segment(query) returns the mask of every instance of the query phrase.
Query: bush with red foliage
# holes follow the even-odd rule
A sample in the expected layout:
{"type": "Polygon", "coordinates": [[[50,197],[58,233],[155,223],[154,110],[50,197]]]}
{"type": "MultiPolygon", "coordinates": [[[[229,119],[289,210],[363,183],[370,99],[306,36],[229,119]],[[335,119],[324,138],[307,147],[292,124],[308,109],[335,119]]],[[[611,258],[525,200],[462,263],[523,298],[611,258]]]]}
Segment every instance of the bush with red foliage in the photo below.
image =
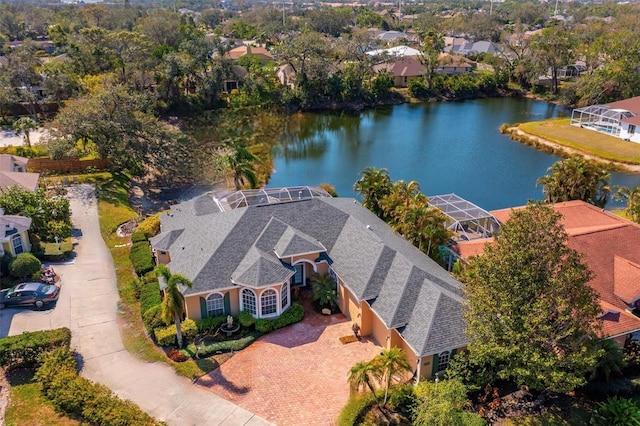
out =
{"type": "Polygon", "coordinates": [[[169,350],[166,353],[169,358],[175,362],[183,362],[187,361],[189,357],[177,349],[173,348],[169,350]]]}

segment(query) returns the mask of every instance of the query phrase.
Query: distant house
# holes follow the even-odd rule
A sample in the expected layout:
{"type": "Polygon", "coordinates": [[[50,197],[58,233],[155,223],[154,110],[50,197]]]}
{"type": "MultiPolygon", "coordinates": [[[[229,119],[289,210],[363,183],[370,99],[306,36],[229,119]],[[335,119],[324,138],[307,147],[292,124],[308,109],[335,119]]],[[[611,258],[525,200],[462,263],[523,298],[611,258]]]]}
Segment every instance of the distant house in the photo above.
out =
{"type": "Polygon", "coordinates": [[[408,34],[403,32],[397,31],[387,31],[377,34],[376,39],[382,43],[387,44],[387,45],[404,39],[408,39],[408,34]]]}
{"type": "Polygon", "coordinates": [[[458,75],[467,73],[471,73],[475,67],[475,63],[462,56],[458,55],[452,55],[445,53],[441,53],[439,57],[438,63],[438,67],[436,71],[441,74],[454,75],[458,75]]]}
{"type": "Polygon", "coordinates": [[[39,173],[35,173],[27,172],[28,158],[7,154],[0,154],[0,190],[3,190],[13,186],[17,186],[21,188],[32,192],[36,190],[38,186],[39,173]]]}
{"type": "Polygon", "coordinates": [[[8,255],[15,256],[21,253],[31,251],[31,246],[28,234],[32,221],[31,218],[14,215],[5,215],[3,209],[0,209],[0,256],[8,255]]]}
{"type": "Polygon", "coordinates": [[[281,85],[288,86],[293,89],[295,85],[296,75],[294,68],[290,64],[286,64],[280,66],[277,71],[276,75],[281,85]]]}
{"type": "Polygon", "coordinates": [[[383,348],[399,347],[403,349],[417,378],[429,378],[444,371],[454,353],[467,345],[462,312],[461,284],[437,264],[400,236],[376,216],[352,198],[332,198],[322,190],[305,186],[243,191],[224,194],[206,194],[193,200],[173,206],[170,212],[160,215],[162,232],[149,240],[157,261],[168,266],[172,273],[184,273],[193,283],[193,287],[181,289],[184,296],[187,317],[195,320],[247,311],[257,318],[277,318],[291,306],[294,289],[307,286],[314,273],[328,274],[336,285],[338,307],[349,320],[359,326],[361,335],[372,337],[383,348]]]}
{"type": "Polygon", "coordinates": [[[640,143],[640,132],[637,127],[640,127],[640,96],[619,101],[600,105],[593,105],[585,107],[573,109],[570,123],[572,125],[596,131],[636,143],[640,143]]]}
{"type": "Polygon", "coordinates": [[[378,64],[373,66],[373,70],[378,73],[384,70],[388,71],[393,77],[395,87],[406,87],[411,80],[423,77],[427,70],[417,57],[411,56],[399,57],[389,62],[378,64]]]}
{"type": "Polygon", "coordinates": [[[225,56],[233,60],[237,60],[242,57],[249,56],[257,59],[260,63],[264,65],[268,63],[273,60],[273,55],[266,49],[262,47],[259,47],[244,45],[234,48],[227,52],[225,56]]]}
{"type": "Polygon", "coordinates": [[[396,46],[391,48],[383,49],[377,49],[365,52],[367,55],[376,57],[377,56],[397,57],[418,56],[423,55],[419,50],[406,46],[396,46]]]}
{"type": "Polygon", "coordinates": [[[443,52],[458,53],[462,48],[470,43],[467,39],[461,37],[457,37],[445,36],[443,39],[445,47],[444,46],[443,52]]]}
{"type": "MultiPolygon", "coordinates": [[[[596,274],[588,284],[597,292],[602,313],[599,317],[601,321],[603,337],[611,338],[621,346],[636,333],[640,334],[640,252],[637,248],[640,237],[640,226],[580,200],[553,204],[553,209],[562,215],[562,222],[569,237],[568,246],[583,254],[585,264],[596,274]]],[[[467,241],[458,241],[453,248],[463,260],[481,254],[486,244],[493,242],[492,237],[467,241]]],[[[504,209],[490,212],[494,217],[504,224],[509,218],[514,209],[504,209]]]]}

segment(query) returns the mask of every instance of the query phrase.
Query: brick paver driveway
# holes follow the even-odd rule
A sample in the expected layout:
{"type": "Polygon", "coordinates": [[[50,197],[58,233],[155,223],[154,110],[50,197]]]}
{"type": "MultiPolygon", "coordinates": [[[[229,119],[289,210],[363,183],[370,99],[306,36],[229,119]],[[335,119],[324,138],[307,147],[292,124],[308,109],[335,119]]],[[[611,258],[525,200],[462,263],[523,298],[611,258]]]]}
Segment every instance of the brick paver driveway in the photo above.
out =
{"type": "Polygon", "coordinates": [[[317,314],[307,305],[305,309],[305,319],[301,322],[269,334],[261,338],[249,347],[235,355],[218,369],[197,381],[219,395],[250,411],[280,426],[317,425],[333,425],[339,413],[349,398],[348,371],[357,361],[372,359],[382,349],[369,339],[347,344],[340,343],[339,337],[352,334],[350,322],[341,314],[329,317],[317,314]]]}

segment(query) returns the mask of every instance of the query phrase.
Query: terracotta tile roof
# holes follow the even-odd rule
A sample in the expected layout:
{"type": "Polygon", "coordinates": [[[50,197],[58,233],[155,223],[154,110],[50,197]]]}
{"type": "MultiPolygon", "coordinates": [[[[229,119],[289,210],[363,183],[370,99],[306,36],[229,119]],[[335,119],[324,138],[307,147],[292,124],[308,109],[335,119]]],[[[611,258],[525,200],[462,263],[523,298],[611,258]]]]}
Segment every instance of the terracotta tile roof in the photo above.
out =
{"type": "MultiPolygon", "coordinates": [[[[583,254],[583,259],[595,276],[588,284],[599,293],[601,307],[606,314],[603,318],[603,333],[607,336],[613,336],[640,330],[640,319],[626,311],[636,305],[640,307],[640,267],[640,251],[638,247],[640,240],[640,226],[580,200],[553,204],[554,209],[563,215],[562,221],[569,236],[568,246],[583,254]]],[[[466,242],[459,242],[452,248],[464,258],[481,253],[484,244],[492,242],[491,238],[466,242]]],[[[492,211],[491,214],[503,223],[507,221],[513,211],[522,207],[492,211]]]]}
{"type": "Polygon", "coordinates": [[[421,76],[426,72],[426,68],[422,64],[416,57],[406,56],[408,57],[401,57],[392,62],[386,63],[378,64],[373,67],[374,71],[378,72],[383,69],[389,70],[393,76],[410,77],[421,76]]]}
{"type": "Polygon", "coordinates": [[[244,45],[230,50],[227,54],[228,57],[234,60],[236,60],[243,56],[248,54],[255,55],[260,55],[265,56],[269,58],[273,57],[271,53],[266,49],[261,47],[252,47],[244,45]]]}
{"type": "Polygon", "coordinates": [[[640,299],[640,265],[630,261],[619,255],[614,255],[614,294],[624,301],[626,303],[631,305],[640,299]]]}
{"type": "Polygon", "coordinates": [[[600,304],[603,314],[600,318],[602,321],[602,335],[611,337],[626,334],[636,330],[640,329],[640,318],[633,315],[628,312],[601,300],[600,304]]]}
{"type": "Polygon", "coordinates": [[[632,117],[624,118],[621,121],[625,123],[629,123],[638,126],[640,125],[640,115],[632,117]]]}

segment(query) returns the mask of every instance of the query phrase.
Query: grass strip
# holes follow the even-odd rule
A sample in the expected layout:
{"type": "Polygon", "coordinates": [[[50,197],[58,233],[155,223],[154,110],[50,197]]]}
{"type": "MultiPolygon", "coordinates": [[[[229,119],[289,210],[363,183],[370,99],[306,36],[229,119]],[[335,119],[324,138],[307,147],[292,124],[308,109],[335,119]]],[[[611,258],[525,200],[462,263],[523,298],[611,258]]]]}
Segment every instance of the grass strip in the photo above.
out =
{"type": "Polygon", "coordinates": [[[561,119],[554,119],[523,123],[518,126],[523,132],[546,139],[554,143],[581,151],[601,158],[606,160],[619,162],[627,164],[640,164],[640,144],[630,142],[592,130],[570,125],[570,119],[565,118],[561,119]]]}

